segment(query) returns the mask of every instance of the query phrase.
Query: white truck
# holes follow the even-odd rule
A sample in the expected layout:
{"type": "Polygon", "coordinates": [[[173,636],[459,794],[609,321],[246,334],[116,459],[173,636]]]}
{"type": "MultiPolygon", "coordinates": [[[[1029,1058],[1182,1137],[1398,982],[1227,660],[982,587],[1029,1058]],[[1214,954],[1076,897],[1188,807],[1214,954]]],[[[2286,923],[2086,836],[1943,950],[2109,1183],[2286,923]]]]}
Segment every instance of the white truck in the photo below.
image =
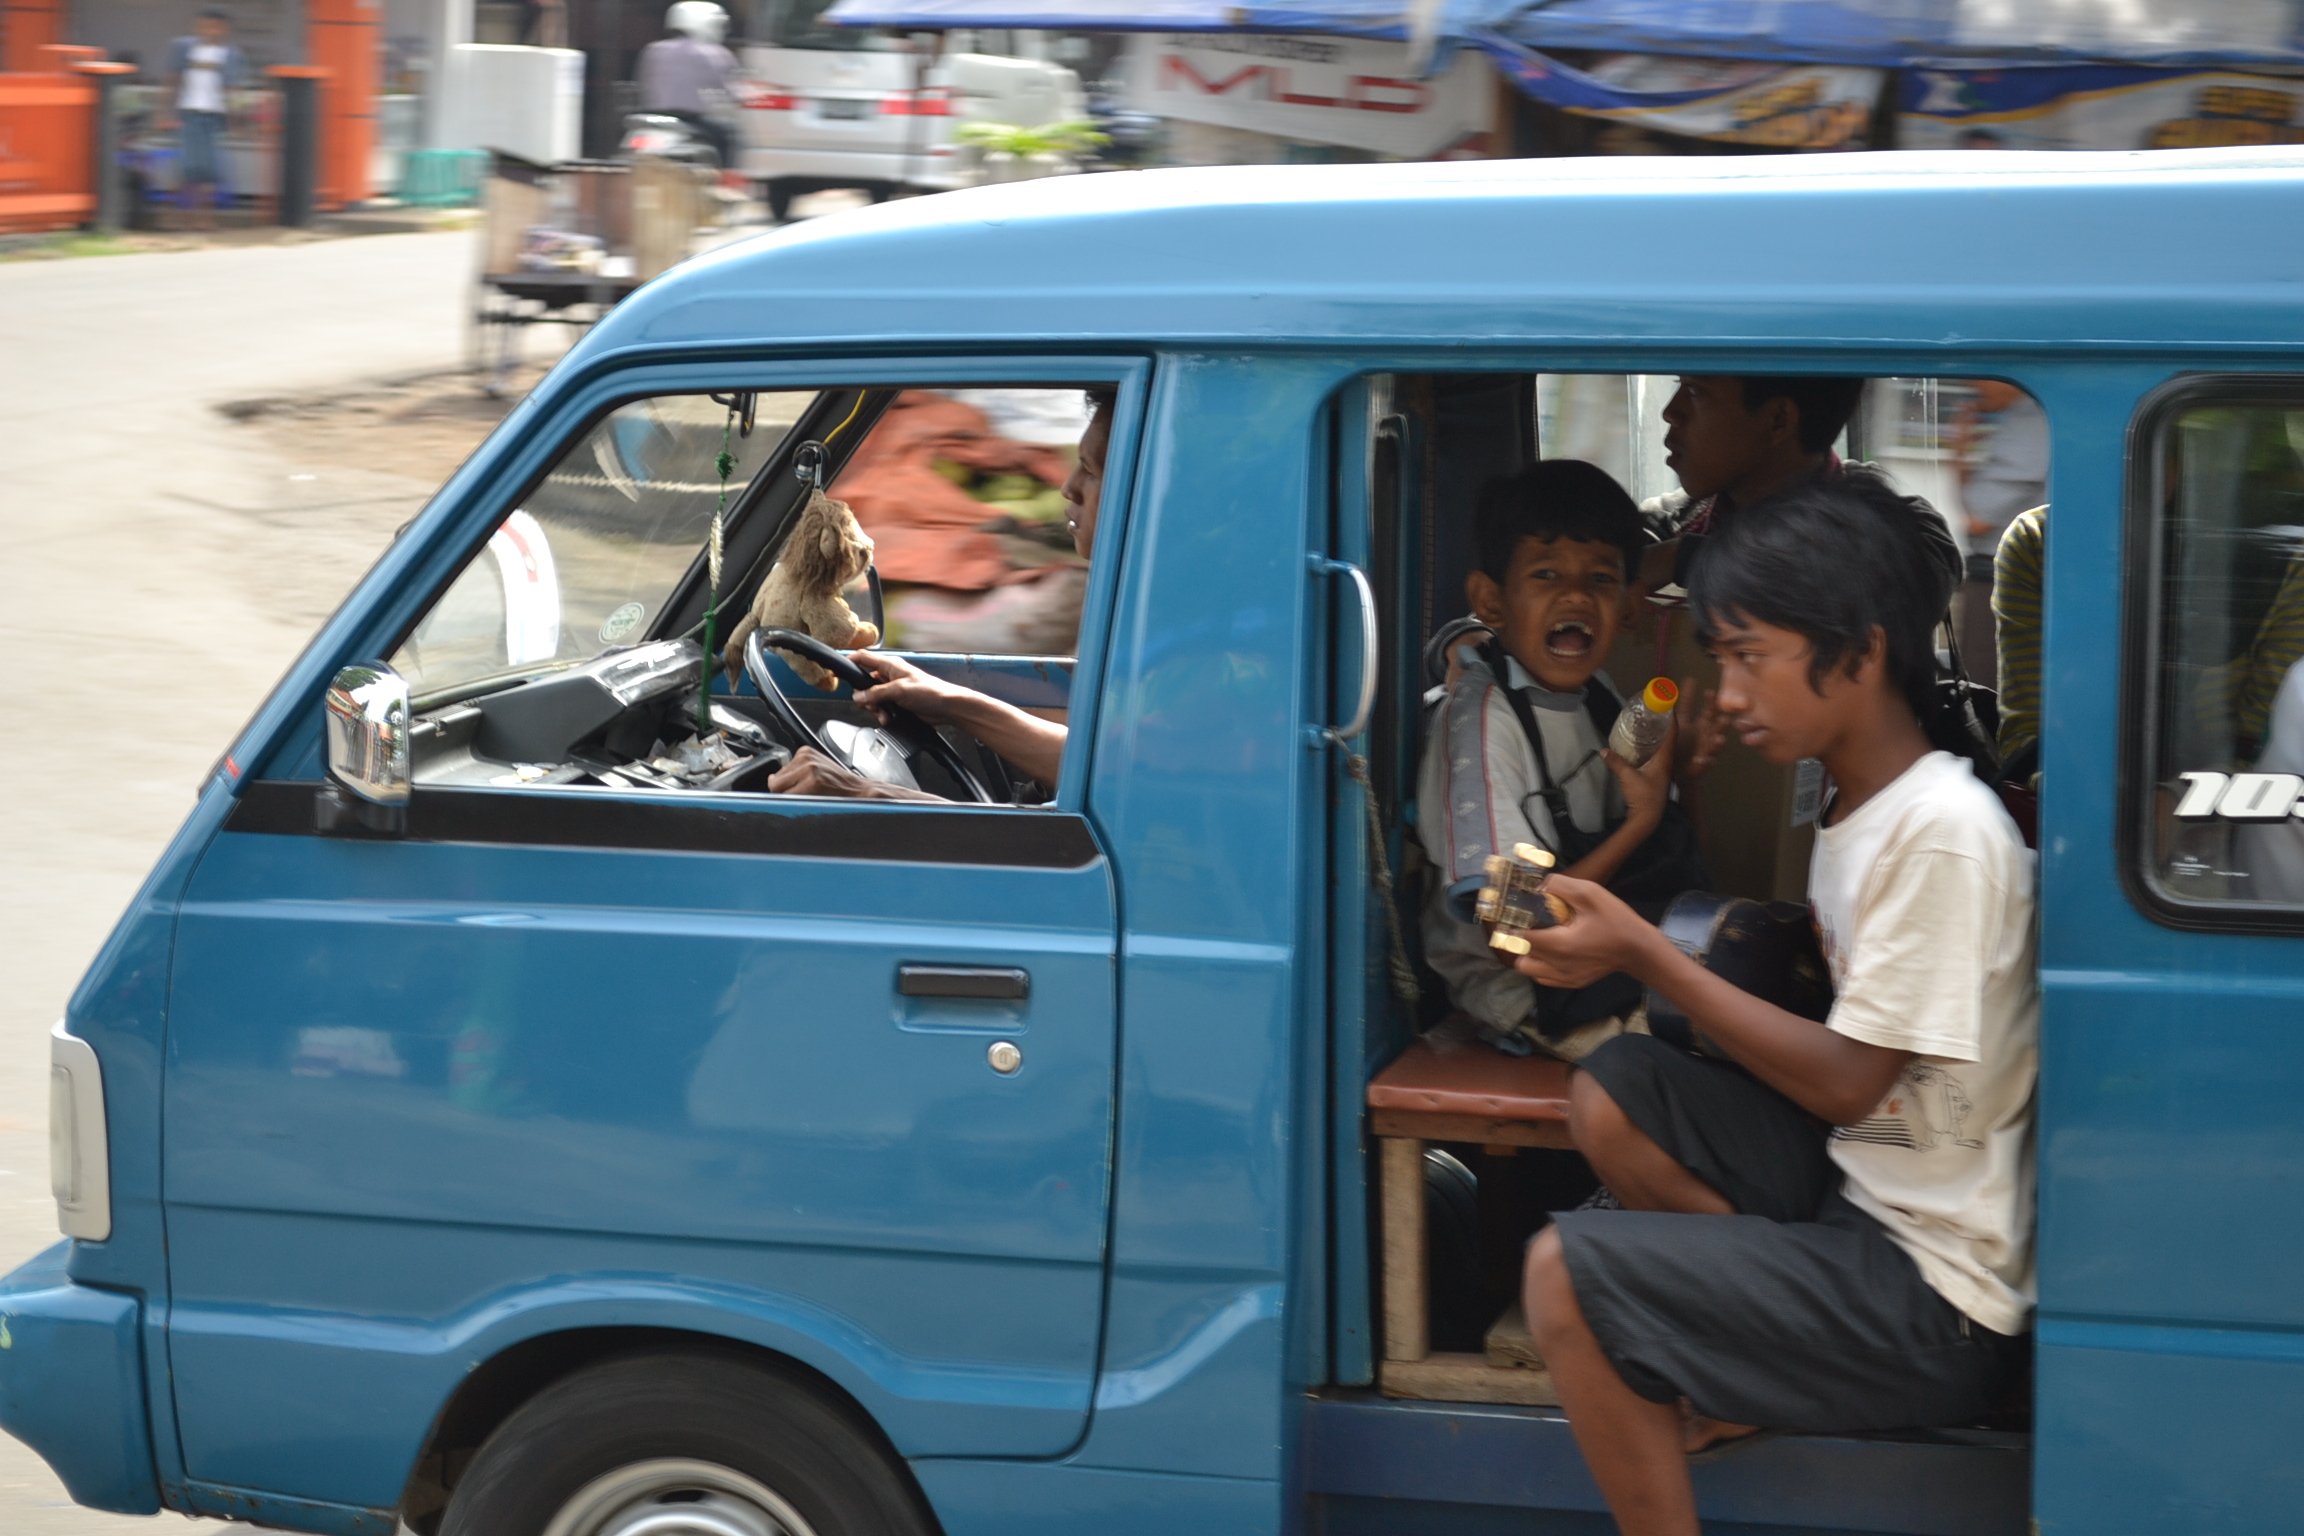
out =
{"type": "Polygon", "coordinates": [[[901,191],[947,190],[975,180],[971,152],[955,141],[955,129],[971,120],[1029,127],[1080,120],[1087,114],[1081,83],[1073,70],[1045,58],[1042,34],[981,29],[935,34],[925,43],[826,22],[832,0],[768,0],[738,53],[741,62],[739,170],[753,182],[774,218],[786,219],[794,196],[832,188],[859,188],[876,201],[901,191]]]}

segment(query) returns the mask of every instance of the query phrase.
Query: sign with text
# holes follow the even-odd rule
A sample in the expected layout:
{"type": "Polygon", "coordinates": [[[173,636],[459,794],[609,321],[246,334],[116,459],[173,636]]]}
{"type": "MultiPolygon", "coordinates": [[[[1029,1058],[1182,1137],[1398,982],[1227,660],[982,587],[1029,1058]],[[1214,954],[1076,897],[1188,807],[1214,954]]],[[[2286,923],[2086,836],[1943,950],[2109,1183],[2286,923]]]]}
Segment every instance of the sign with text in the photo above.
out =
{"type": "Polygon", "coordinates": [[[1162,118],[1254,132],[1302,143],[1341,146],[1404,159],[1426,159],[1457,151],[1484,152],[1492,114],[1493,74],[1476,54],[1460,51],[1448,68],[1420,78],[1402,43],[1324,37],[1244,34],[1139,34],[1129,40],[1126,68],[1132,105],[1162,118]]]}
{"type": "Polygon", "coordinates": [[[1913,70],[1905,79],[1898,142],[1906,148],[2115,149],[2193,148],[2304,143],[2304,79],[2215,71],[2176,71],[2091,66],[2034,70],[1980,71],[1913,70]]]}

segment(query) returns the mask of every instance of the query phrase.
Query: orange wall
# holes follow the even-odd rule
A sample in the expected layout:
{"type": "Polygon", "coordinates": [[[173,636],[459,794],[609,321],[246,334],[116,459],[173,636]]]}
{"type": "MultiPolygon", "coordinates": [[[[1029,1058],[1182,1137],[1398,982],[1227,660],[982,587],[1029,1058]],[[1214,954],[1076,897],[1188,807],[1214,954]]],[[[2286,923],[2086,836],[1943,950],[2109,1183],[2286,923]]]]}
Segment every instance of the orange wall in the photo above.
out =
{"type": "Polygon", "coordinates": [[[0,73],[0,231],[26,231],[73,228],[88,221],[96,206],[92,172],[95,83],[82,76],[57,73],[0,73]]]}
{"type": "Polygon", "coordinates": [[[46,68],[48,62],[39,52],[44,46],[63,41],[63,0],[0,0],[0,72],[34,72],[46,68]]]}
{"type": "Polygon", "coordinates": [[[321,141],[318,160],[318,201],[322,207],[339,208],[371,197],[370,165],[376,140],[376,99],[380,84],[380,52],[383,0],[306,0],[307,38],[306,63],[330,71],[320,87],[321,141]]]}

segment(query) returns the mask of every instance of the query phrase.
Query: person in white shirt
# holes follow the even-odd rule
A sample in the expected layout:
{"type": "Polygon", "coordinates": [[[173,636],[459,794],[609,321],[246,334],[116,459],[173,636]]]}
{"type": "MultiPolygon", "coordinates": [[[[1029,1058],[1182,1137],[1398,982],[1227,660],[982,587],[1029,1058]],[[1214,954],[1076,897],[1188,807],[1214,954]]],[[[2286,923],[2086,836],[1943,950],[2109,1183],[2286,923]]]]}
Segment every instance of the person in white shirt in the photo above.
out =
{"type": "Polygon", "coordinates": [[[198,15],[193,35],[178,38],[171,49],[167,95],[177,124],[180,192],[191,228],[215,228],[215,205],[220,182],[221,145],[228,114],[229,91],[240,83],[245,71],[238,50],[229,41],[229,19],[219,10],[207,10],[198,15]]]}
{"type": "Polygon", "coordinates": [[[1627,971],[1680,1006],[1727,1059],[1683,1053],[1650,1036],[1621,1035],[1588,1058],[1571,1081],[1571,1133],[1622,1208],[1564,1212],[1529,1246],[1525,1310],[1588,1465],[1626,1536],[1693,1536],[1698,1526],[1685,1457],[1759,1428],[1852,1432],[1970,1422],[1994,1408],[2020,1364],[2033,1287],[2033,1112],[2038,1032],[2032,862],[1997,798],[1961,758],[1935,748],[1933,627],[1941,592],[1857,487],[1812,484],[1720,528],[1694,564],[1690,602],[1721,671],[1719,704],[1744,742],[1779,764],[1819,757],[1834,783],[1810,871],[1811,903],[1836,990],[1824,1023],[1786,1013],[1711,974],[1597,884],[1555,877],[1571,920],[1529,937],[1528,975],[1559,987],[1627,971]]]}

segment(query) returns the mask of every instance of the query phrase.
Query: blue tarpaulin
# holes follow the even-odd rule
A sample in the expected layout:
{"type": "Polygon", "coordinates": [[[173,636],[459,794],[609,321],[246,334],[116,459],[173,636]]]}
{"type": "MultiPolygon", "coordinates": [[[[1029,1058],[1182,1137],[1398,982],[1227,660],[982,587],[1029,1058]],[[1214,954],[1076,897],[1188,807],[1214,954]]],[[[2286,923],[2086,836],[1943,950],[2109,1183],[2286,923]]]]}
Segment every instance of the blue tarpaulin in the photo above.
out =
{"type": "MultiPolygon", "coordinates": [[[[986,27],[1144,32],[1308,32],[1326,35],[1402,39],[1409,34],[1411,7],[1407,0],[1178,0],[842,0],[827,13],[827,19],[839,24],[921,28],[986,27]]],[[[1443,0],[1439,34],[1459,41],[1500,25],[1529,7],[1530,0],[1443,0]]]]}
{"type": "MultiPolygon", "coordinates": [[[[1443,0],[1436,30],[1440,45],[1564,49],[1892,68],[2127,62],[2168,68],[2209,65],[2304,67],[2304,3],[2294,0],[2063,0],[2055,6],[1994,0],[1443,0]]],[[[1411,32],[1409,0],[839,0],[829,18],[843,24],[912,27],[1002,26],[1072,30],[1231,32],[1296,32],[1401,39],[1411,32]]]]}

